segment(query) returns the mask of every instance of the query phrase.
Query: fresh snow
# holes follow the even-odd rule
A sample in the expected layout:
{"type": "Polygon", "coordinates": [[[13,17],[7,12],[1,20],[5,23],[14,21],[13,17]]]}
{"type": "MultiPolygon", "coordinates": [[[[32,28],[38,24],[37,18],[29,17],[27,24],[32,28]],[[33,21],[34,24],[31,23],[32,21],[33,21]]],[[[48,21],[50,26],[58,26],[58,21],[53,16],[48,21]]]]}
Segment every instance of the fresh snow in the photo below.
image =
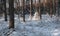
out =
{"type": "MultiPolygon", "coordinates": [[[[22,18],[18,18],[18,15],[15,15],[15,28],[14,29],[15,31],[12,31],[12,30],[8,29],[8,26],[9,26],[9,21],[5,22],[3,17],[0,19],[0,36],[6,36],[6,34],[3,33],[3,30],[4,32],[8,32],[9,33],[10,31],[12,31],[12,33],[10,33],[8,36],[60,36],[60,19],[58,19],[59,18],[53,15],[52,19],[48,14],[47,15],[42,15],[42,19],[39,20],[37,21],[37,20],[29,20],[29,15],[26,15],[26,19],[25,20],[26,20],[26,22],[22,22],[22,18]],[[4,31],[4,29],[7,31],[4,31]],[[5,28],[6,28],[6,29],[5,28]],[[8,31],[9,31],[9,32],[8,31]]],[[[33,16],[34,17],[34,16],[33,16]]]]}

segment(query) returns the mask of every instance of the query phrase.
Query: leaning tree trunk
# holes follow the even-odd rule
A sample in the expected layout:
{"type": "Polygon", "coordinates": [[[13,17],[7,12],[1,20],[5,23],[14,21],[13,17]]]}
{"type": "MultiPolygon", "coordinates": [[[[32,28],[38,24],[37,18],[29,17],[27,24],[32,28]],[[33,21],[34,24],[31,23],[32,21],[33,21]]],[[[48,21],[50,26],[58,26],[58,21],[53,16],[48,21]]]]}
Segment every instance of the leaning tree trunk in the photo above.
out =
{"type": "Polygon", "coordinates": [[[7,17],[6,6],[6,0],[3,0],[4,4],[4,13],[5,21],[7,21],[7,17]]]}
{"type": "Polygon", "coordinates": [[[14,28],[14,0],[9,0],[9,28],[14,28]]]}

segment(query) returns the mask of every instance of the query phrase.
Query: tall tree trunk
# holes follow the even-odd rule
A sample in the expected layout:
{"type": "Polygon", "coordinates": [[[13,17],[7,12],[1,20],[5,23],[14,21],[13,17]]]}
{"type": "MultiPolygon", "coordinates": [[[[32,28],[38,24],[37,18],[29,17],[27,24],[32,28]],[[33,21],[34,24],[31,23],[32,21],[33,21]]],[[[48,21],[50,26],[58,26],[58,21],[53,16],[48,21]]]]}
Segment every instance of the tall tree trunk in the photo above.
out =
{"type": "Polygon", "coordinates": [[[22,12],[23,18],[23,22],[25,22],[25,13],[24,2],[25,4],[24,0],[22,0],[22,12]]]}
{"type": "Polygon", "coordinates": [[[14,0],[9,0],[9,28],[14,28],[14,0]]]}
{"type": "Polygon", "coordinates": [[[56,0],[54,0],[54,6],[55,4],[54,8],[55,6],[54,10],[55,8],[54,12],[56,13],[56,7],[57,3],[56,5],[56,0]]]}
{"type": "Polygon", "coordinates": [[[35,5],[34,3],[35,7],[36,13],[37,11],[37,3],[36,2],[38,1],[35,0],[35,5]]]}
{"type": "Polygon", "coordinates": [[[32,0],[30,0],[30,19],[32,19],[32,0]]]}
{"type": "Polygon", "coordinates": [[[50,0],[50,15],[52,18],[52,0],[50,0]]]}
{"type": "Polygon", "coordinates": [[[54,5],[54,0],[52,0],[53,2],[53,11],[54,15],[56,13],[55,10],[55,6],[54,8],[55,3],[54,5]]]}
{"type": "Polygon", "coordinates": [[[60,0],[58,0],[58,13],[57,11],[58,14],[58,18],[60,15],[60,0]]]}
{"type": "Polygon", "coordinates": [[[7,17],[6,6],[6,0],[4,0],[4,13],[5,21],[7,21],[7,17]]]}
{"type": "Polygon", "coordinates": [[[39,13],[40,19],[42,19],[41,14],[41,7],[40,9],[41,5],[41,0],[39,0],[39,13]]]}
{"type": "Polygon", "coordinates": [[[43,2],[43,9],[44,7],[43,12],[45,15],[45,0],[43,2]]]}

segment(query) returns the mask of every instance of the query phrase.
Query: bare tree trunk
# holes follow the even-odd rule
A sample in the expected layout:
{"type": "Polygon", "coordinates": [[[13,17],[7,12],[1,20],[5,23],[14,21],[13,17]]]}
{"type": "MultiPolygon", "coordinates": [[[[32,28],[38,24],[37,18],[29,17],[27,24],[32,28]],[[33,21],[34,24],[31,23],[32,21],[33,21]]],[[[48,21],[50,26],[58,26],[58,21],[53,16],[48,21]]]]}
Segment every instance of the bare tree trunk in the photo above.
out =
{"type": "Polygon", "coordinates": [[[14,28],[14,0],[9,0],[9,28],[14,28]]]}
{"type": "Polygon", "coordinates": [[[45,0],[43,2],[43,7],[44,7],[43,11],[45,14],[45,0]]]}
{"type": "Polygon", "coordinates": [[[56,14],[56,7],[57,3],[56,5],[56,0],[54,0],[55,6],[55,11],[54,11],[56,14]]]}
{"type": "Polygon", "coordinates": [[[41,5],[41,0],[39,0],[39,13],[40,19],[42,19],[41,14],[41,7],[40,9],[41,5]]]}
{"type": "Polygon", "coordinates": [[[7,17],[6,6],[6,0],[4,0],[4,13],[5,21],[7,21],[7,17]]]}
{"type": "Polygon", "coordinates": [[[53,2],[53,12],[56,13],[55,11],[54,4],[55,6],[54,1],[54,0],[52,0],[53,2]]]}
{"type": "Polygon", "coordinates": [[[36,2],[38,1],[35,0],[35,7],[37,13],[37,3],[36,2]]]}
{"type": "Polygon", "coordinates": [[[32,19],[32,0],[30,0],[30,19],[32,19]]]}
{"type": "Polygon", "coordinates": [[[22,13],[23,17],[23,22],[25,22],[25,13],[24,8],[25,10],[24,5],[25,7],[24,2],[24,0],[22,0],[22,11],[23,9],[22,13]]]}
{"type": "Polygon", "coordinates": [[[52,8],[53,4],[52,6],[52,0],[50,0],[50,15],[52,18],[52,8]]]}
{"type": "Polygon", "coordinates": [[[50,15],[52,18],[52,9],[50,7],[50,15]]]}
{"type": "Polygon", "coordinates": [[[60,14],[60,11],[59,13],[60,9],[60,0],[55,0],[57,1],[56,3],[58,10],[57,8],[58,11],[57,13],[59,18],[60,14]]]}

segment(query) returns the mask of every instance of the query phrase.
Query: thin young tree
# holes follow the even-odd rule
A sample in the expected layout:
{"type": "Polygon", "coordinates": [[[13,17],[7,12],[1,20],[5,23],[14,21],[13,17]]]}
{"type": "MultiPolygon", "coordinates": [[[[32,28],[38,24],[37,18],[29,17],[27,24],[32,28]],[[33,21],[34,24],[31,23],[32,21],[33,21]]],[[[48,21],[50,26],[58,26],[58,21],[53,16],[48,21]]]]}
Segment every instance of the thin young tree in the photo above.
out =
{"type": "Polygon", "coordinates": [[[56,0],[54,0],[54,9],[55,15],[57,13],[56,10],[56,0]]]}
{"type": "Polygon", "coordinates": [[[25,3],[24,5],[25,1],[23,0],[22,1],[22,10],[23,22],[25,22],[25,7],[24,9],[25,3]]]}
{"type": "Polygon", "coordinates": [[[35,5],[34,3],[36,11],[37,12],[38,12],[37,3],[37,1],[35,0],[35,5]]]}
{"type": "Polygon", "coordinates": [[[52,0],[53,2],[53,13],[55,13],[55,9],[54,4],[55,6],[54,0],[52,0]]]}
{"type": "Polygon", "coordinates": [[[44,14],[45,12],[45,0],[43,2],[43,9],[44,7],[43,12],[44,14]]]}
{"type": "Polygon", "coordinates": [[[58,14],[58,18],[60,15],[60,0],[58,0],[58,13],[57,11],[58,14]]]}
{"type": "Polygon", "coordinates": [[[40,19],[42,19],[41,14],[41,0],[39,0],[39,13],[40,19]]]}
{"type": "Polygon", "coordinates": [[[53,11],[52,13],[53,8],[51,7],[53,7],[52,3],[53,5],[52,0],[50,0],[50,15],[52,18],[53,11]]]}
{"type": "Polygon", "coordinates": [[[7,21],[7,17],[6,6],[6,0],[3,0],[4,6],[4,13],[5,21],[7,21]]]}
{"type": "Polygon", "coordinates": [[[50,0],[46,0],[46,4],[45,2],[46,6],[46,14],[48,14],[48,10],[50,9],[48,9],[49,5],[48,7],[48,1],[50,0]]]}
{"type": "Polygon", "coordinates": [[[30,19],[32,19],[32,0],[30,0],[30,19]]]}
{"type": "Polygon", "coordinates": [[[3,5],[2,0],[0,0],[0,16],[3,10],[2,11],[3,6],[2,8],[3,5]]]}
{"type": "Polygon", "coordinates": [[[14,0],[9,0],[9,28],[14,28],[14,0]]]}

